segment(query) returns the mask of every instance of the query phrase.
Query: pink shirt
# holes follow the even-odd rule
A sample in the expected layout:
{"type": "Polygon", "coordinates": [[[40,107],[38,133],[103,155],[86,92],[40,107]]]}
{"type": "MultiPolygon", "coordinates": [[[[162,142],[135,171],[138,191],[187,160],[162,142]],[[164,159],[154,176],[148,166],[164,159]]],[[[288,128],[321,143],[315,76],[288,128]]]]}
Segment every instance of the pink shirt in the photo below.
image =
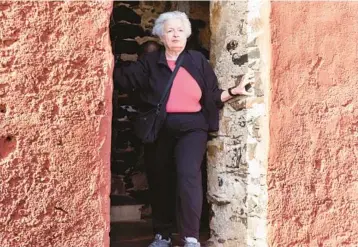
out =
{"type": "MultiPolygon", "coordinates": [[[[166,107],[167,112],[175,113],[176,112],[197,112],[201,110],[201,106],[199,102],[201,98],[202,94],[201,89],[198,84],[196,80],[182,67],[180,67],[174,80],[166,107]]],[[[175,69],[175,61],[167,60],[168,65],[172,71],[175,69]]]]}

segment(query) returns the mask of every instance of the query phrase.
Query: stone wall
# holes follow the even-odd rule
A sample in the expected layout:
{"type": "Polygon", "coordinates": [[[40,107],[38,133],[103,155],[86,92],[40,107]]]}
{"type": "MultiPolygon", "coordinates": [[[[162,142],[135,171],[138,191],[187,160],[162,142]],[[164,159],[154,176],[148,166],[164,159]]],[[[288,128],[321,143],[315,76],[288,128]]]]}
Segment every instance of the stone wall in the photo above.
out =
{"type": "Polygon", "coordinates": [[[215,69],[221,88],[227,88],[239,83],[243,75],[253,71],[254,77],[248,79],[254,83],[255,97],[238,97],[228,102],[221,113],[220,130],[208,144],[208,198],[211,204],[212,217],[210,223],[211,235],[210,244],[215,247],[224,246],[267,246],[266,239],[266,216],[267,194],[266,178],[268,142],[268,117],[267,113],[269,72],[269,32],[269,2],[251,1],[236,1],[212,2],[210,7],[211,39],[211,62],[215,69]]]}
{"type": "Polygon", "coordinates": [[[0,35],[0,201],[0,247],[26,246],[47,247],[54,246],[68,247],[109,246],[109,210],[110,152],[112,104],[111,100],[113,63],[108,28],[112,3],[86,2],[0,1],[1,30],[0,35]]]}
{"type": "MultiPolygon", "coordinates": [[[[114,2],[114,7],[110,25],[113,51],[116,58],[125,61],[136,61],[140,45],[149,40],[159,41],[158,38],[151,36],[151,32],[155,19],[163,12],[174,10],[186,11],[192,23],[193,35],[187,44],[192,48],[199,50],[208,55],[210,31],[209,30],[209,2],[192,2],[140,1],[122,2],[114,2]]],[[[133,134],[130,120],[136,113],[135,103],[137,103],[134,97],[121,94],[114,90],[113,99],[113,127],[112,132],[113,136],[111,164],[112,169],[112,205],[135,204],[149,204],[147,189],[147,183],[145,175],[143,160],[142,147],[140,143],[133,134]]],[[[147,216],[149,212],[145,210],[143,214],[147,216]]]]}
{"type": "Polygon", "coordinates": [[[358,246],[357,214],[358,210],[358,103],[358,73],[358,45],[358,24],[357,20],[358,2],[273,2],[271,22],[272,30],[272,96],[270,112],[270,154],[268,174],[269,203],[268,207],[269,227],[269,246],[358,246]]]}

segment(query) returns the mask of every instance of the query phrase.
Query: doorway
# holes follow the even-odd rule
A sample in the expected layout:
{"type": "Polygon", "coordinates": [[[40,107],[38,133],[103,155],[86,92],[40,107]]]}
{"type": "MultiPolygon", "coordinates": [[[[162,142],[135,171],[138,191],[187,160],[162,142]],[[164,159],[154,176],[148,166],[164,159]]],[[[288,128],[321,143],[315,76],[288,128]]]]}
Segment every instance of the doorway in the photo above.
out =
{"type": "MultiPolygon", "coordinates": [[[[136,246],[147,246],[153,237],[151,225],[151,209],[149,203],[149,196],[143,156],[143,147],[139,140],[134,136],[130,119],[136,115],[136,108],[137,98],[114,90],[113,98],[112,140],[111,153],[111,229],[110,237],[112,247],[123,246],[127,247],[136,246]]],[[[186,12],[191,21],[192,29],[192,34],[188,41],[188,48],[200,51],[209,59],[210,42],[209,13],[209,2],[197,1],[184,2],[170,1],[118,1],[114,3],[110,26],[110,32],[113,52],[115,57],[116,66],[120,63],[128,63],[136,61],[144,43],[149,41],[160,42],[157,38],[152,36],[151,32],[155,19],[163,12],[175,10],[186,12]]],[[[209,204],[204,200],[201,226],[201,239],[206,240],[209,236],[209,204]]],[[[203,161],[203,170],[204,199],[207,187],[206,159],[203,161]]]]}

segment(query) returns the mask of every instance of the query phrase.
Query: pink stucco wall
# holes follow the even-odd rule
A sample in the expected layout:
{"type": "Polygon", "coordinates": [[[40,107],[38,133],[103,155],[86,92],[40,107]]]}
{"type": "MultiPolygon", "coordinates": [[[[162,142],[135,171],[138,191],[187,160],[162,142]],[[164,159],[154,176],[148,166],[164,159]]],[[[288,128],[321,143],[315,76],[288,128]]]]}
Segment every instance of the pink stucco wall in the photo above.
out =
{"type": "Polygon", "coordinates": [[[110,1],[91,1],[86,2],[74,1],[61,2],[29,1],[0,1],[1,38],[0,47],[0,213],[0,247],[44,246],[69,247],[109,246],[109,221],[110,153],[112,78],[113,60],[108,32],[109,18],[112,6],[110,1]]]}
{"type": "Polygon", "coordinates": [[[330,246],[358,246],[358,88],[357,84],[358,80],[358,2],[323,2],[319,1],[281,2],[273,1],[272,6],[271,22],[272,40],[272,63],[270,121],[270,148],[268,173],[269,201],[268,213],[269,217],[269,246],[330,246]]]}

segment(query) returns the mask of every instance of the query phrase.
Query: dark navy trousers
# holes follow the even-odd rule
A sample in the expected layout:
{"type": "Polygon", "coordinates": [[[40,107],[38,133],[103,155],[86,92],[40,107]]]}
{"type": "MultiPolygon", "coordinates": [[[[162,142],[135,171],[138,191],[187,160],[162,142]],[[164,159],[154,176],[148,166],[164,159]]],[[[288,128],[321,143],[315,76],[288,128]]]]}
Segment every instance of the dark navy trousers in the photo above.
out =
{"type": "Polygon", "coordinates": [[[145,161],[147,168],[147,174],[150,192],[150,198],[152,209],[153,224],[154,232],[169,237],[174,230],[175,222],[181,237],[192,237],[199,238],[200,218],[202,209],[203,195],[201,168],[206,149],[208,125],[202,113],[172,113],[168,114],[167,118],[156,142],[145,147],[145,161]]]}

